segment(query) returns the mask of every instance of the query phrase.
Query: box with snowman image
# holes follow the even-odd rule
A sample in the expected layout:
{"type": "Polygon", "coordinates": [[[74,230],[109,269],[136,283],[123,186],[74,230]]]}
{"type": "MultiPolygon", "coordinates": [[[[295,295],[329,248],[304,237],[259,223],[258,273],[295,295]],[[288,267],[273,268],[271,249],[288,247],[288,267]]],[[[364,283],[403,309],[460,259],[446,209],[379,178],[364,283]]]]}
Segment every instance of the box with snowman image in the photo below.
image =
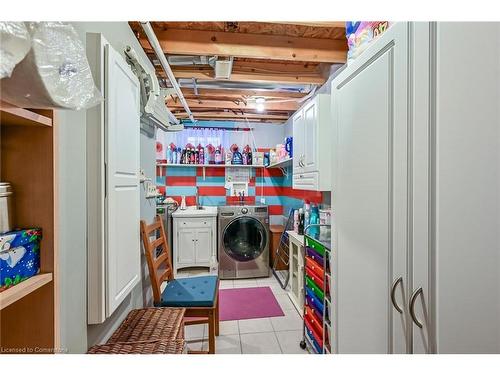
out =
{"type": "Polygon", "coordinates": [[[40,228],[16,230],[4,233],[0,233],[0,291],[15,285],[37,274],[40,269],[40,241],[42,236],[42,232],[40,228]]]}

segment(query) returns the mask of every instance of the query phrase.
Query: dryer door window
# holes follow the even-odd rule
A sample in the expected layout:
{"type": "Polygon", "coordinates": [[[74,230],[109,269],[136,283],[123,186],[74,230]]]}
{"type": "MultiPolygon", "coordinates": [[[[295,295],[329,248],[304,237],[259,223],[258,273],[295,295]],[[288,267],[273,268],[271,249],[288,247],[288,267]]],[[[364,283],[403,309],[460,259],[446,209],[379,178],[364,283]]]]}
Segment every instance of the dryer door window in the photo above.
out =
{"type": "Polygon", "coordinates": [[[263,224],[256,219],[251,217],[241,217],[231,222],[224,231],[223,237],[224,251],[232,258],[241,262],[250,261],[259,257],[262,253],[264,251],[267,239],[267,233],[263,224]]]}

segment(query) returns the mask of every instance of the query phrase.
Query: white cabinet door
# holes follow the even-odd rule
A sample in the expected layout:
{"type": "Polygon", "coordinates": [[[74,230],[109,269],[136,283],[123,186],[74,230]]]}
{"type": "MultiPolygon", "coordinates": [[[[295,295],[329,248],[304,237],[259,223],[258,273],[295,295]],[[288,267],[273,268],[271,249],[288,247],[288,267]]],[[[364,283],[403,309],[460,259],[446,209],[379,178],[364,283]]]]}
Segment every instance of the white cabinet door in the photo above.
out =
{"type": "Polygon", "coordinates": [[[500,114],[498,106],[500,99],[500,23],[444,22],[437,25],[436,36],[436,85],[433,89],[437,97],[435,112],[435,154],[431,154],[435,168],[431,175],[435,198],[431,201],[432,213],[435,229],[431,236],[436,273],[435,280],[434,310],[438,353],[500,353],[500,248],[499,244],[500,208],[500,114]],[[481,58],[464,53],[466,46],[473,42],[477,51],[481,51],[481,58]],[[474,35],[488,35],[487,40],[482,39],[474,41],[474,35]]]}
{"type": "Polygon", "coordinates": [[[338,353],[406,353],[405,332],[409,324],[403,290],[399,283],[396,293],[396,301],[403,310],[403,314],[398,313],[390,303],[391,285],[395,279],[402,277],[402,287],[406,289],[407,217],[407,59],[408,52],[407,37],[408,23],[398,23],[377,40],[332,82],[334,125],[337,130],[338,142],[336,188],[331,196],[336,217],[336,245],[333,252],[334,274],[337,278],[334,300],[337,308],[335,320],[337,329],[334,351],[338,353]]]}
{"type": "Polygon", "coordinates": [[[318,163],[317,156],[318,154],[317,149],[319,144],[318,139],[318,129],[320,125],[318,115],[318,99],[316,97],[304,107],[303,111],[304,123],[304,148],[303,152],[304,154],[303,163],[305,172],[311,172],[318,171],[318,163]]]}
{"type": "Polygon", "coordinates": [[[293,118],[293,173],[299,173],[304,171],[303,163],[304,153],[304,120],[303,111],[299,110],[293,118]]]}
{"type": "Polygon", "coordinates": [[[196,263],[201,265],[202,264],[206,264],[210,263],[212,256],[212,241],[213,237],[212,228],[201,228],[196,230],[196,241],[195,239],[196,246],[196,263]]]}
{"type": "Polygon", "coordinates": [[[177,245],[176,249],[177,253],[177,263],[180,265],[194,265],[196,261],[196,230],[192,228],[177,228],[177,245]]]}
{"type": "Polygon", "coordinates": [[[139,82],[122,56],[107,45],[105,49],[107,62],[106,67],[106,125],[105,129],[106,147],[106,232],[107,250],[106,257],[107,271],[106,275],[107,291],[107,305],[106,314],[108,318],[140,280],[140,255],[139,224],[140,214],[139,199],[140,195],[138,174],[140,157],[139,140],[140,133],[139,82]]]}

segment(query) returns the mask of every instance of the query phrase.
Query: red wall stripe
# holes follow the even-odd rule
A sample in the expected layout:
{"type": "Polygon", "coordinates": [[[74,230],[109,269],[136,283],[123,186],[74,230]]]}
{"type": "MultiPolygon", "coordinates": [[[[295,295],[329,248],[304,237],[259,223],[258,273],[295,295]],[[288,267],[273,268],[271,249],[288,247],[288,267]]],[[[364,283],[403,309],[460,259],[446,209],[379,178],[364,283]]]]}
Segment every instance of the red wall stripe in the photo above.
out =
{"type": "Polygon", "coordinates": [[[306,199],[314,203],[321,203],[322,201],[322,193],[317,191],[303,190],[297,190],[293,189],[290,187],[283,187],[283,195],[293,198],[304,200],[306,199]]]}
{"type": "MultiPolygon", "coordinates": [[[[230,205],[239,204],[240,202],[239,197],[231,196],[227,196],[226,199],[226,204],[232,204],[230,205]]],[[[255,196],[245,196],[244,201],[245,204],[255,204],[255,196]]]]}
{"type": "MultiPolygon", "coordinates": [[[[225,168],[210,167],[208,164],[205,168],[205,176],[216,177],[224,177],[225,175],[225,168]]],[[[203,176],[203,167],[197,167],[197,176],[203,176]]]]}
{"type": "MultiPolygon", "coordinates": [[[[185,196],[187,206],[194,206],[196,203],[196,196],[185,196]]],[[[169,196],[173,199],[180,205],[182,200],[182,197],[180,196],[169,196]]]]}
{"type": "Polygon", "coordinates": [[[262,186],[264,187],[258,186],[258,191],[259,195],[268,196],[283,196],[287,194],[286,189],[285,191],[286,188],[282,186],[262,186]]]}
{"type": "Polygon", "coordinates": [[[283,213],[283,206],[279,205],[269,205],[268,208],[269,215],[282,215],[283,213]]]}
{"type": "Polygon", "coordinates": [[[196,186],[196,177],[194,176],[166,176],[166,186],[196,186]]]}
{"type": "Polygon", "coordinates": [[[201,196],[225,196],[226,194],[226,190],[224,186],[198,186],[198,194],[201,196]]]}
{"type": "MultiPolygon", "coordinates": [[[[278,168],[270,168],[272,169],[263,168],[263,175],[265,177],[282,177],[283,175],[282,171],[278,168]]],[[[258,175],[261,176],[263,176],[262,175],[258,175]]]]}

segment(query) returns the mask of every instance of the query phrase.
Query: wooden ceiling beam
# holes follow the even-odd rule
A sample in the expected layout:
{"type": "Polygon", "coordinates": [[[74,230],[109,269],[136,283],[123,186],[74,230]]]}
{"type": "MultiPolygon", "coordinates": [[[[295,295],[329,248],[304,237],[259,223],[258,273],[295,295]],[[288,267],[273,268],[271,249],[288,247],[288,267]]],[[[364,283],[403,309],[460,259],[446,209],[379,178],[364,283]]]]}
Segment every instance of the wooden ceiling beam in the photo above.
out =
{"type": "MultiPolygon", "coordinates": [[[[276,120],[285,121],[290,117],[285,114],[266,114],[244,113],[237,113],[220,111],[218,112],[210,112],[193,112],[193,116],[197,119],[223,119],[236,118],[242,120],[246,119],[251,120],[257,120],[261,119],[266,120],[276,120]]],[[[180,118],[187,118],[187,116],[183,117],[182,115],[179,115],[180,118]]]]}
{"type": "Polygon", "coordinates": [[[346,22],[338,21],[312,21],[308,22],[296,21],[267,21],[265,22],[271,23],[289,25],[294,25],[312,27],[335,28],[345,28],[346,22]]]}
{"type": "MultiPolygon", "coordinates": [[[[201,97],[207,96],[222,97],[246,98],[251,97],[279,98],[295,98],[300,99],[307,95],[307,93],[303,93],[284,91],[260,90],[238,89],[231,89],[227,88],[221,89],[216,89],[198,88],[198,95],[201,97]]],[[[182,91],[185,97],[196,97],[194,89],[190,88],[181,88],[182,91]]]]}
{"type": "MultiPolygon", "coordinates": [[[[230,77],[229,81],[242,82],[273,83],[290,84],[305,84],[320,85],[325,82],[325,78],[320,74],[288,74],[270,73],[236,72],[233,71],[230,77]]],[[[173,74],[177,79],[186,78],[190,79],[193,78],[201,80],[214,80],[214,73],[212,68],[201,68],[189,69],[178,67],[172,67],[173,74]]],[[[165,73],[161,70],[157,70],[157,75],[162,78],[166,78],[165,73]]]]}
{"type": "MultiPolygon", "coordinates": [[[[199,108],[211,108],[243,110],[256,110],[256,105],[255,101],[231,100],[222,100],[216,97],[211,99],[191,99],[185,98],[191,110],[195,110],[199,108]]],[[[291,101],[265,101],[265,111],[288,111],[292,112],[298,109],[299,105],[298,101],[292,99],[291,101]]],[[[182,104],[177,100],[170,98],[166,103],[168,108],[171,110],[183,108],[182,104]]]]}
{"type": "MultiPolygon", "coordinates": [[[[191,55],[212,55],[267,59],[274,59],[292,61],[303,61],[337,63],[345,63],[347,53],[347,44],[345,40],[292,37],[277,35],[255,34],[192,30],[170,29],[156,32],[157,37],[164,52],[168,54],[191,55]]],[[[140,42],[145,51],[152,51],[146,38],[141,37],[140,42]]]]}

